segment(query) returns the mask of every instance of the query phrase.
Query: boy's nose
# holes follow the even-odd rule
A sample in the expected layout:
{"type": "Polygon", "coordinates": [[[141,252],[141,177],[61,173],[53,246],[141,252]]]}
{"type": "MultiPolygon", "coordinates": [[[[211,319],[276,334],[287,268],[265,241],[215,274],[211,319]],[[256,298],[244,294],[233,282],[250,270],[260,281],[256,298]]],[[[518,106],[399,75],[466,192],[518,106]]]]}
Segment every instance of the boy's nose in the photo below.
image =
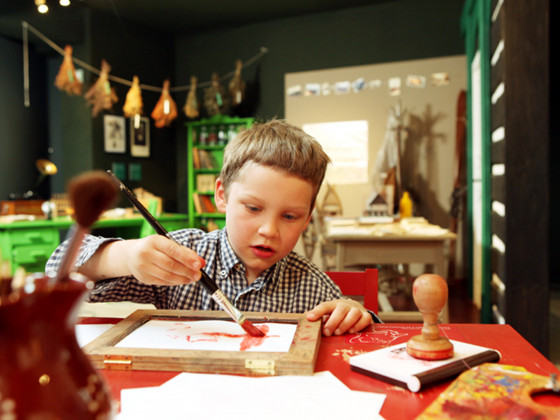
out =
{"type": "Polygon", "coordinates": [[[265,219],[261,224],[259,228],[259,234],[260,234],[267,237],[274,237],[278,235],[278,229],[277,225],[275,221],[271,219],[265,219]]]}

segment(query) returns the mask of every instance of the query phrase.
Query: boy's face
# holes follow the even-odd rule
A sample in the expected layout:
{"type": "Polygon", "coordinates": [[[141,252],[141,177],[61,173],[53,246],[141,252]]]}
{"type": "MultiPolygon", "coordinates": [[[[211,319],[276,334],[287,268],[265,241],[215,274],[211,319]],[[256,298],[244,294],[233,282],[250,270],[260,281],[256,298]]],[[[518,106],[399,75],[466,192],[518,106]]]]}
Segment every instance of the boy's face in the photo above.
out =
{"type": "Polygon", "coordinates": [[[313,186],[309,182],[265,166],[250,163],[242,169],[239,179],[230,185],[228,197],[219,178],[216,183],[215,201],[218,209],[226,214],[226,225],[229,241],[234,251],[244,264],[249,282],[253,282],[261,273],[291,252],[310,220],[311,214],[310,209],[313,193],[313,186]]]}

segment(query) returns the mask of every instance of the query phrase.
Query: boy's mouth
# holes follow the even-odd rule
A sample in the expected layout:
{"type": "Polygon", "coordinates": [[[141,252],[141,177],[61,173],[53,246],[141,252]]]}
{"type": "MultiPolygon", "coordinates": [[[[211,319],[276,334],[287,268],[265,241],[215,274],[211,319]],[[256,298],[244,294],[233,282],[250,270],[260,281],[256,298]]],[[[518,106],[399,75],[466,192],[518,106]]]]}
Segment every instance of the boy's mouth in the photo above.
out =
{"type": "Polygon", "coordinates": [[[267,246],[261,245],[254,245],[256,246],[252,246],[253,253],[258,257],[264,258],[272,256],[275,252],[273,248],[267,246]]]}

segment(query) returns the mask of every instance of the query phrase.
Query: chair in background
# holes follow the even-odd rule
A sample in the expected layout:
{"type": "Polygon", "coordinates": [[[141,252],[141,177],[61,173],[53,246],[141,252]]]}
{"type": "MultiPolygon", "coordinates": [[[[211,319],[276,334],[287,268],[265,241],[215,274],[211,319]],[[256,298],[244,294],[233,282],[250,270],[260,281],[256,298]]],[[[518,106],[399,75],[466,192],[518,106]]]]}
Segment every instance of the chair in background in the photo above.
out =
{"type": "Polygon", "coordinates": [[[384,293],[379,292],[378,287],[378,269],[367,268],[363,271],[327,271],[326,273],[339,287],[343,295],[350,297],[363,297],[363,304],[365,308],[379,315],[380,319],[384,322],[423,322],[422,314],[417,311],[394,311],[384,293]],[[383,311],[379,312],[380,301],[383,311]]]}
{"type": "Polygon", "coordinates": [[[378,302],[378,269],[369,268],[362,271],[343,271],[345,272],[327,271],[326,273],[341,290],[342,294],[346,296],[363,296],[363,304],[365,308],[377,314],[379,309],[378,302]]]}

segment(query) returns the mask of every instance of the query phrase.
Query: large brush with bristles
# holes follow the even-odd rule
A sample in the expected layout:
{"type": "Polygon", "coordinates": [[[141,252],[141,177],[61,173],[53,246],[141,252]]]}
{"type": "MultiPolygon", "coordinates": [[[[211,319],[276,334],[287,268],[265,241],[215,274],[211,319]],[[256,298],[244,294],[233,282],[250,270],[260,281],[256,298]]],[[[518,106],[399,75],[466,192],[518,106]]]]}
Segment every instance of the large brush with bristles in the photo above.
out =
{"type": "Polygon", "coordinates": [[[90,228],[99,218],[104,211],[109,208],[116,198],[118,191],[114,183],[109,175],[103,171],[88,171],[72,179],[69,183],[67,189],[70,201],[74,210],[75,223],[70,230],[68,235],[69,243],[55,277],[55,281],[66,281],[70,273],[73,269],[76,258],[81,245],[86,234],[90,232],[90,228]]]}

